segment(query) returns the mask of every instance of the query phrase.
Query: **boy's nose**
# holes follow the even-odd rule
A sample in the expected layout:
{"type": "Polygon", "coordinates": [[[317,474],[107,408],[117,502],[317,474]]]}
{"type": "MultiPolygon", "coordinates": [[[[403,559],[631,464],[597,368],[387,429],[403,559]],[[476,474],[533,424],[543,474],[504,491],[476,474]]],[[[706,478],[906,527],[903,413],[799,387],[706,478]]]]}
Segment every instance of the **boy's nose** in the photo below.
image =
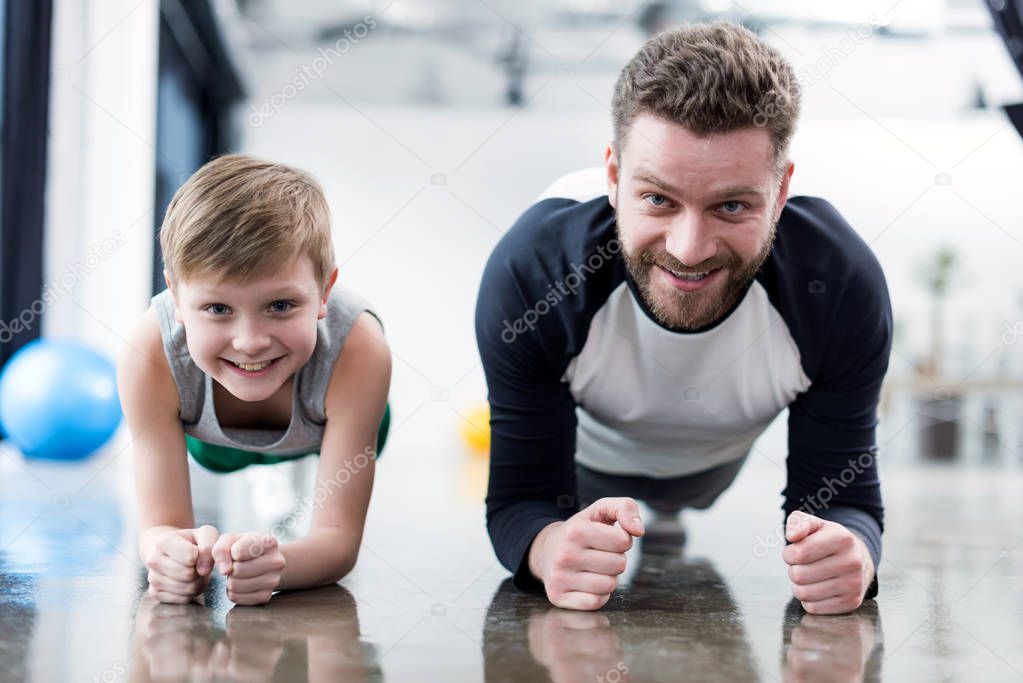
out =
{"type": "Polygon", "coordinates": [[[233,342],[233,348],[238,352],[245,355],[250,359],[257,359],[258,355],[270,347],[271,343],[270,337],[258,330],[250,330],[236,336],[233,342]]]}

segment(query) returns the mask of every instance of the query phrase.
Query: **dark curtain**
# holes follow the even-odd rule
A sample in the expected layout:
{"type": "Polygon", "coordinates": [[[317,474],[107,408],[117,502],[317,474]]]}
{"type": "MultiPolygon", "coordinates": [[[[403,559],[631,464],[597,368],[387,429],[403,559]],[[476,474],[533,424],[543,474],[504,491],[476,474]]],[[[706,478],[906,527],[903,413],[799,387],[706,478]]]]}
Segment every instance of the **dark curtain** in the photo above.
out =
{"type": "MultiPolygon", "coordinates": [[[[995,27],[1003,39],[1011,57],[1019,72],[1023,77],[1023,0],[988,0],[987,5],[992,15],[995,27]]],[[[1005,106],[1006,112],[1019,134],[1023,137],[1023,102],[1005,106]]]]}
{"type": "Polygon", "coordinates": [[[0,160],[0,197],[0,328],[0,367],[20,347],[40,335],[40,304],[33,305],[41,296],[43,280],[43,241],[52,10],[51,0],[7,0],[4,30],[4,82],[0,160]]]}

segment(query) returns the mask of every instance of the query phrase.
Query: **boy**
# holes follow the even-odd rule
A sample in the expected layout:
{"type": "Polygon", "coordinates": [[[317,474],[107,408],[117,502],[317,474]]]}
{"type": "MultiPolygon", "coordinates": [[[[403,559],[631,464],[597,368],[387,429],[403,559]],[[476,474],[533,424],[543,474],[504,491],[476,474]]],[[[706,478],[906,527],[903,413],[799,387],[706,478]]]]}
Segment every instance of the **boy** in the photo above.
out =
{"type": "Polygon", "coordinates": [[[205,164],[179,189],[168,208],[160,234],[168,289],[154,297],[118,363],[118,387],[133,442],[139,517],[139,551],[148,569],[149,591],[160,602],[187,603],[203,595],[215,566],[227,579],[227,596],[237,604],[266,604],[274,591],[332,584],[348,573],[356,562],[373,482],[375,456],[386,435],[391,359],[380,322],[360,297],[335,287],[338,271],[334,263],[328,206],[318,183],[302,171],[243,155],[227,155],[205,164]],[[306,536],[283,546],[267,533],[220,533],[210,525],[195,528],[187,459],[188,452],[205,468],[222,473],[255,464],[272,464],[318,452],[317,482],[330,482],[341,469],[352,473],[342,486],[324,486],[306,536]]]}

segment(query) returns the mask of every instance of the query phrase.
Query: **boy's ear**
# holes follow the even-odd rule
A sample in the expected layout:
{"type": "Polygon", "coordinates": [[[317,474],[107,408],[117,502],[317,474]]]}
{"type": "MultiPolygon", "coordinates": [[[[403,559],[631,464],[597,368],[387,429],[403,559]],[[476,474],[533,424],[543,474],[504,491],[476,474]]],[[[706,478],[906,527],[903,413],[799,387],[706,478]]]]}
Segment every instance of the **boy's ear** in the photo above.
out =
{"type": "Polygon", "coordinates": [[[334,266],[328,279],[320,305],[318,315],[318,319],[322,319],[326,317],[327,311],[327,303],[330,292],[336,281],[338,276],[339,270],[337,266],[334,266]]]}
{"type": "Polygon", "coordinates": [[[167,269],[163,269],[164,278],[174,304],[175,316],[176,323],[183,324],[183,322],[176,297],[176,294],[173,282],[167,269]]]}

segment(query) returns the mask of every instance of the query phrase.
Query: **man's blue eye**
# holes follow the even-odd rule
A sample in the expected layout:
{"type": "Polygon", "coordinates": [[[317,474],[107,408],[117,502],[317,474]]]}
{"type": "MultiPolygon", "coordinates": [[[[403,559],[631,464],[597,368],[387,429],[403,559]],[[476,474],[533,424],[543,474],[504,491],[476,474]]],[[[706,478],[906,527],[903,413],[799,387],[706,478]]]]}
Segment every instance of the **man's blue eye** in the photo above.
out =
{"type": "Polygon", "coordinates": [[[653,206],[659,208],[665,206],[668,200],[664,196],[657,194],[647,194],[644,198],[653,206]]]}
{"type": "Polygon", "coordinates": [[[720,207],[726,211],[723,212],[730,214],[737,214],[744,208],[744,204],[742,202],[734,201],[724,203],[720,207]],[[733,207],[735,210],[727,210],[727,207],[733,207]]]}

